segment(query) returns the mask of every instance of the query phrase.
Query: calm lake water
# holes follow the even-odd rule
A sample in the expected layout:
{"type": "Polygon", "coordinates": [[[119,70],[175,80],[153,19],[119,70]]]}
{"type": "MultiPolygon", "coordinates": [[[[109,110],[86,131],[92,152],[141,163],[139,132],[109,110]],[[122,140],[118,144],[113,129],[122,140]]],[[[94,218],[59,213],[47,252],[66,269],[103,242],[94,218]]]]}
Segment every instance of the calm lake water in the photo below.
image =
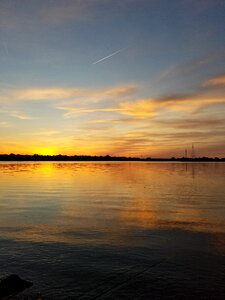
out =
{"type": "Polygon", "coordinates": [[[34,286],[22,294],[34,297],[40,292],[48,299],[225,299],[225,163],[134,163],[122,162],[36,163],[2,163],[0,165],[0,277],[15,273],[25,279],[33,281],[34,286]]]}

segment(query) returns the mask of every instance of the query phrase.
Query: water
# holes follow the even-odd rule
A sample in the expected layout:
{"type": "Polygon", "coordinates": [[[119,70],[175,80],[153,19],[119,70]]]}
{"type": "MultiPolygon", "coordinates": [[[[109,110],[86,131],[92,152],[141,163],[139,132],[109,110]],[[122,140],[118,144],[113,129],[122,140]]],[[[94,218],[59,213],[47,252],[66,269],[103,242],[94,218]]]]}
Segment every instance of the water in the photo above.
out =
{"type": "Polygon", "coordinates": [[[48,299],[225,299],[225,164],[221,163],[121,163],[95,162],[63,163],[0,163],[0,277],[15,273],[26,279],[34,282],[34,286],[21,295],[33,298],[40,292],[48,299]]]}

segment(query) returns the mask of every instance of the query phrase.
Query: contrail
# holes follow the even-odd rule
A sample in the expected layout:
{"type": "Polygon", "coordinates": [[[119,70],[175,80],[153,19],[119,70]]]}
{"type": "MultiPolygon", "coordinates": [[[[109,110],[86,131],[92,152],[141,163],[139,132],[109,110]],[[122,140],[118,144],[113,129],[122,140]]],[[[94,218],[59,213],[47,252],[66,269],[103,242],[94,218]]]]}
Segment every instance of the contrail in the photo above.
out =
{"type": "Polygon", "coordinates": [[[1,39],[4,51],[7,57],[9,54],[8,47],[5,39],[3,35],[1,38],[1,39]]]}
{"type": "Polygon", "coordinates": [[[3,44],[5,52],[7,56],[9,55],[8,48],[8,46],[5,40],[3,40],[3,44]]]}
{"type": "Polygon", "coordinates": [[[99,60],[92,63],[92,64],[96,64],[101,62],[119,53],[125,50],[127,48],[123,48],[121,49],[116,51],[112,53],[107,56],[106,56],[99,60]]]}

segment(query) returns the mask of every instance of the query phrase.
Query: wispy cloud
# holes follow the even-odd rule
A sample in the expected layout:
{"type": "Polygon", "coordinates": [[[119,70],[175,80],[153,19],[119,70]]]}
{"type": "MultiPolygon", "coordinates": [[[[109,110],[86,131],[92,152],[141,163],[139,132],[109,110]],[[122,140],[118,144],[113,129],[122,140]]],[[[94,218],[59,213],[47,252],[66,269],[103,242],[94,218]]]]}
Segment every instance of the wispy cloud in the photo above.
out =
{"type": "Polygon", "coordinates": [[[165,97],[159,98],[157,101],[159,105],[159,107],[167,108],[172,111],[176,112],[188,111],[189,113],[198,111],[200,109],[205,107],[214,105],[223,104],[225,103],[225,97],[221,96],[221,95],[213,97],[214,96],[208,96],[203,93],[194,93],[190,95],[173,95],[165,97]]]}
{"type": "MultiPolygon", "coordinates": [[[[58,130],[48,130],[44,129],[46,130],[43,129],[43,130],[35,132],[32,132],[33,137],[34,136],[47,137],[52,137],[52,136],[54,137],[61,134],[64,131],[58,130]]],[[[27,135],[27,133],[23,133],[26,135],[27,135]]]]}
{"type": "Polygon", "coordinates": [[[66,110],[67,112],[64,117],[72,117],[80,114],[95,113],[103,112],[110,113],[116,113],[124,115],[133,116],[141,118],[150,117],[155,115],[156,105],[154,101],[150,100],[149,99],[145,100],[140,99],[140,100],[130,102],[128,101],[119,103],[119,104],[112,106],[106,107],[102,107],[86,108],[82,107],[62,106],[58,106],[57,108],[62,110],[66,110]]]}
{"type": "Polygon", "coordinates": [[[157,125],[157,126],[170,128],[181,129],[194,128],[200,128],[204,129],[208,128],[224,128],[225,130],[225,120],[216,118],[201,116],[197,116],[199,117],[185,118],[180,118],[164,119],[154,120],[154,121],[157,125]]]}
{"type": "Polygon", "coordinates": [[[121,85],[109,87],[94,89],[83,88],[77,87],[50,87],[28,88],[12,89],[12,88],[1,90],[0,103],[18,102],[29,101],[59,101],[68,100],[75,101],[82,99],[82,101],[95,102],[106,100],[115,100],[124,98],[129,97],[133,95],[138,91],[139,87],[133,84],[128,85],[121,85]]]}
{"type": "Polygon", "coordinates": [[[0,123],[0,127],[7,128],[5,127],[9,127],[12,125],[8,122],[3,121],[1,122],[0,123]]]}
{"type": "Polygon", "coordinates": [[[225,98],[208,98],[202,97],[198,95],[188,96],[184,96],[169,96],[164,98],[156,99],[152,98],[132,100],[133,101],[122,101],[118,104],[112,105],[114,106],[95,107],[90,108],[90,107],[59,106],[56,108],[67,111],[65,114],[65,117],[71,117],[76,116],[81,114],[96,113],[102,112],[109,113],[113,113],[130,116],[141,119],[151,118],[165,111],[169,112],[178,113],[184,112],[193,113],[202,108],[211,105],[225,104],[225,98]]]}
{"type": "Polygon", "coordinates": [[[0,112],[1,113],[8,115],[8,116],[22,120],[32,120],[35,119],[31,116],[23,112],[19,111],[11,110],[7,110],[1,109],[0,112]]]}
{"type": "MultiPolygon", "coordinates": [[[[202,108],[213,107],[225,104],[225,97],[221,94],[207,94],[208,86],[188,94],[169,94],[164,97],[140,97],[142,90],[137,84],[120,84],[122,85],[92,89],[76,87],[52,87],[10,88],[6,87],[2,88],[2,97],[5,109],[0,111],[8,116],[22,120],[32,120],[31,116],[24,113],[22,108],[29,106],[29,111],[33,109],[33,102],[40,101],[52,101],[53,105],[50,105],[50,109],[63,112],[57,115],[63,125],[59,131],[57,126],[45,130],[41,128],[34,127],[32,133],[35,140],[32,145],[32,149],[38,149],[38,143],[47,143],[59,153],[72,153],[76,147],[78,154],[91,154],[136,155],[152,156],[158,154],[163,156],[168,155],[166,149],[170,149],[171,155],[175,155],[193,141],[206,142],[206,135],[208,143],[220,143],[225,133],[225,125],[221,115],[214,116],[207,111],[202,108]],[[65,141],[65,145],[61,147],[61,141],[65,141]],[[147,150],[151,148],[151,155],[147,150]]],[[[21,139],[30,136],[32,132],[20,133],[21,139]]],[[[25,122],[18,122],[22,127],[25,122]]],[[[216,91],[216,87],[210,90],[216,91]]]]}
{"type": "Polygon", "coordinates": [[[34,119],[34,118],[24,113],[16,111],[13,111],[8,114],[11,116],[17,118],[21,120],[30,120],[34,119]]]}
{"type": "Polygon", "coordinates": [[[206,55],[179,65],[174,65],[170,67],[161,74],[161,75],[155,80],[160,82],[163,80],[170,80],[175,78],[184,77],[191,75],[198,70],[198,71],[203,69],[207,67],[211,64],[221,60],[225,58],[225,49],[223,48],[216,51],[209,53],[206,55]]]}
{"type": "Polygon", "coordinates": [[[212,78],[208,80],[203,83],[203,86],[225,86],[225,73],[223,74],[221,74],[212,78]]]}

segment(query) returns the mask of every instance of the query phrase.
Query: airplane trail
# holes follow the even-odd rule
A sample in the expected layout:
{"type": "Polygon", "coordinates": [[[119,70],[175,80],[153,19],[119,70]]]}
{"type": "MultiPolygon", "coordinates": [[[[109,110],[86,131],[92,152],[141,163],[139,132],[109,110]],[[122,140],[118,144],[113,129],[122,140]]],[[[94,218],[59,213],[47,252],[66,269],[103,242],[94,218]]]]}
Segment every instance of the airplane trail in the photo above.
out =
{"type": "Polygon", "coordinates": [[[9,55],[8,46],[5,40],[4,39],[3,43],[6,55],[8,56],[9,55]]]}
{"type": "Polygon", "coordinates": [[[1,39],[4,51],[7,57],[8,56],[9,56],[8,46],[6,41],[4,37],[2,35],[1,39]]]}
{"type": "Polygon", "coordinates": [[[109,58],[110,58],[115,55],[125,50],[125,48],[123,48],[121,49],[116,51],[98,60],[92,63],[93,65],[96,64],[97,64],[109,58]]]}

